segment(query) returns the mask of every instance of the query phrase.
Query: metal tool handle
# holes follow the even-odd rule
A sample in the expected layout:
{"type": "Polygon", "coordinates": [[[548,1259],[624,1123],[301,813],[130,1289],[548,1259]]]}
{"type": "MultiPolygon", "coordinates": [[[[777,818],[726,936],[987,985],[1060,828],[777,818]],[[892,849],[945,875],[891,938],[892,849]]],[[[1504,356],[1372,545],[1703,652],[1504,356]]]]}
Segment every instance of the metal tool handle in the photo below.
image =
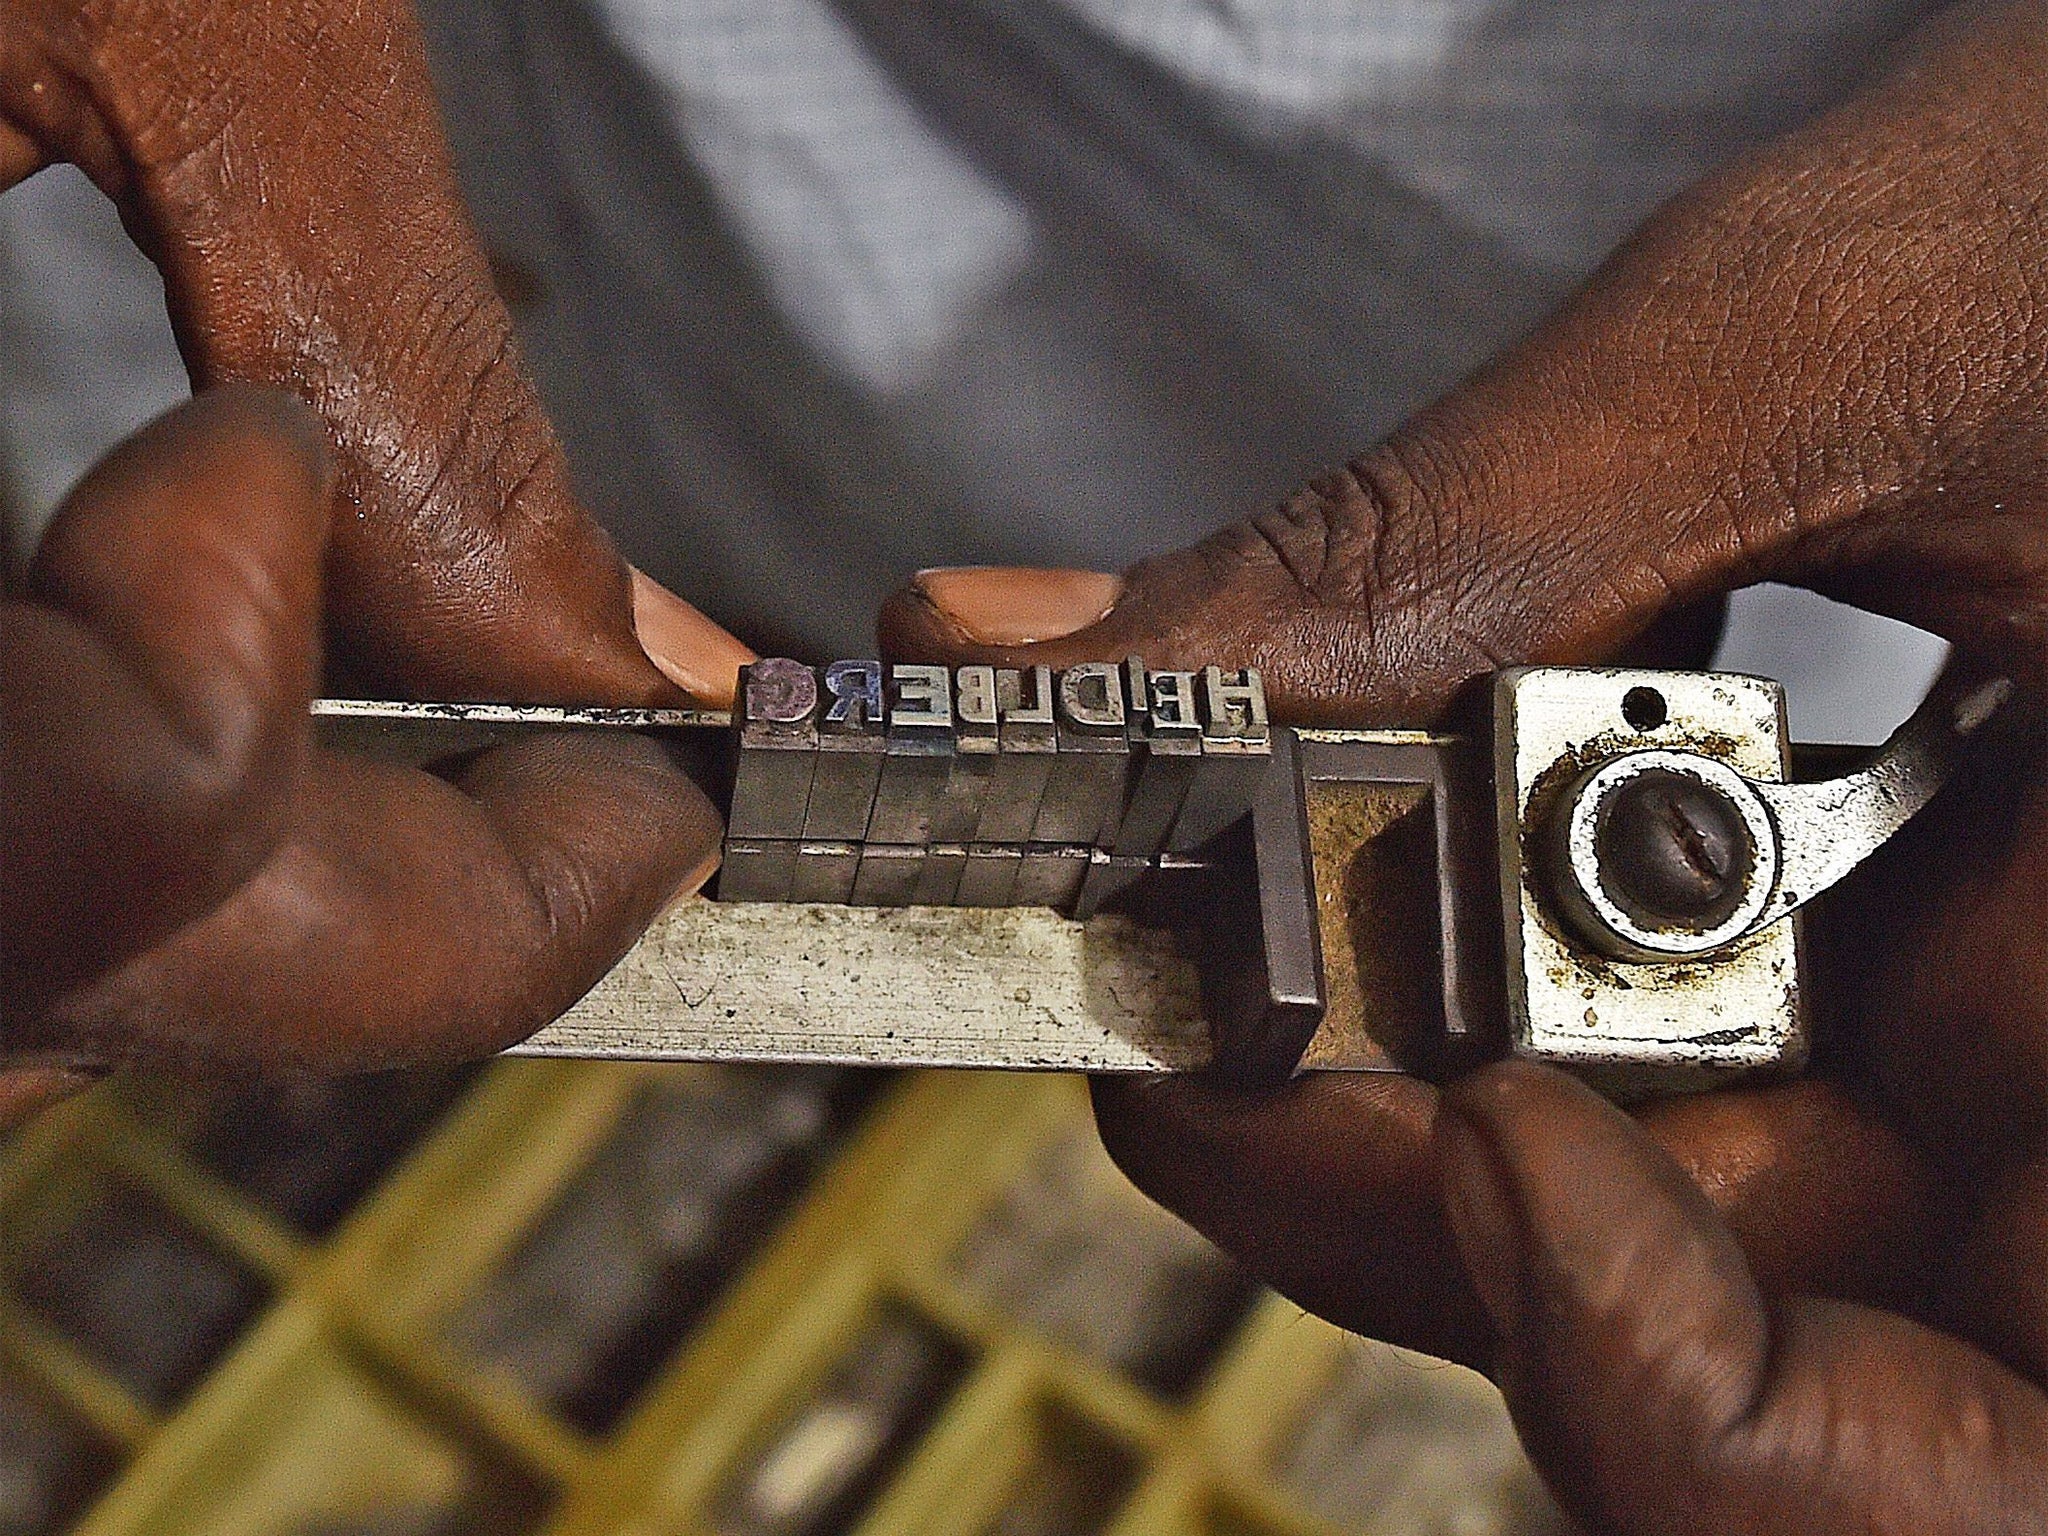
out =
{"type": "Polygon", "coordinates": [[[1922,810],[1950,775],[1963,747],[1996,715],[2013,694],[2012,680],[1999,676],[1962,685],[1947,677],[1866,768],[1844,777],[1811,784],[1750,784],[1769,812],[1778,836],[1778,875],[1770,897],[1748,931],[1777,922],[1835,885],[1922,810]]]}

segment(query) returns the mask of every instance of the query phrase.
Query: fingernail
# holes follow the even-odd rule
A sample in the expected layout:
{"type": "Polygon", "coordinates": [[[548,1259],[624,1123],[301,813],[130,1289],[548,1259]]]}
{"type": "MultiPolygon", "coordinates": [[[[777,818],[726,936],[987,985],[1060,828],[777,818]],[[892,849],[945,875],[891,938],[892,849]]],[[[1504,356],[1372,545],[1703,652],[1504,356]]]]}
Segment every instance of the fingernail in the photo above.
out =
{"type": "Polygon", "coordinates": [[[637,639],[656,668],[700,704],[710,707],[730,707],[736,694],[738,670],[758,658],[753,651],[699,611],[635,568],[631,571],[633,615],[637,639]]]}
{"type": "Polygon", "coordinates": [[[950,619],[967,639],[980,644],[1015,645],[1062,638],[1101,620],[1115,606],[1125,586],[1120,576],[1080,570],[991,567],[932,568],[917,573],[912,581],[924,598],[950,619]]]}
{"type": "Polygon", "coordinates": [[[1448,1106],[1439,1112],[1436,1139],[1447,1214],[1468,1275],[1498,1333],[1505,1339],[1515,1338],[1520,1325],[1523,1278],[1523,1233],[1517,1203],[1504,1168],[1481,1132],[1448,1106]]]}

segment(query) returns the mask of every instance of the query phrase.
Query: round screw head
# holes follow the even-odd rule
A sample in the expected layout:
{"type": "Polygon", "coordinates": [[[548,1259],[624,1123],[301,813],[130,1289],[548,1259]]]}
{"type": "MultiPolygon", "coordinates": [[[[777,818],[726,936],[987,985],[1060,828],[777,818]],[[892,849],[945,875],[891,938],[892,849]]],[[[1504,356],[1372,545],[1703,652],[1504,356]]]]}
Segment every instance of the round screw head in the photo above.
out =
{"type": "Polygon", "coordinates": [[[1594,835],[1600,882],[1609,897],[1636,921],[1657,928],[1708,930],[1727,920],[1745,898],[1757,853],[1740,811],[1721,791],[1688,774],[1660,768],[1639,773],[1616,787],[1600,807],[1594,835]]]}

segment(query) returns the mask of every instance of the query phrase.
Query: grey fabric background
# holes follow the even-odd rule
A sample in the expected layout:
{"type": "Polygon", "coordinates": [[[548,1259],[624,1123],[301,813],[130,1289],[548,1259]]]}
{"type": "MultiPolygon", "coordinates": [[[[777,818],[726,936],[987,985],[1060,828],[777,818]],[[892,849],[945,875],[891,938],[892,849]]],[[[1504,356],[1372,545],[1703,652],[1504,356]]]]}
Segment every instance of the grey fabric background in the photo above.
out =
{"type": "MultiPolygon", "coordinates": [[[[906,6],[851,0],[430,0],[424,6],[463,182],[488,243],[530,292],[521,327],[585,493],[633,559],[763,647],[813,655],[865,650],[874,603],[918,565],[1012,561],[1109,567],[1189,540],[1284,493],[1300,476],[1364,448],[1551,308],[1663,196],[1847,91],[1927,5],[1901,0],[1233,0],[1082,0],[906,6]]],[[[152,275],[73,176],[49,172],[0,202],[0,435],[28,508],[45,507],[99,449],[183,391],[152,275]]],[[[1730,656],[1806,677],[1796,698],[1816,734],[1870,736],[1928,668],[1929,647],[1782,595],[1743,602],[1730,656]],[[1814,721],[1809,699],[1848,680],[1870,696],[1814,721]]]]}

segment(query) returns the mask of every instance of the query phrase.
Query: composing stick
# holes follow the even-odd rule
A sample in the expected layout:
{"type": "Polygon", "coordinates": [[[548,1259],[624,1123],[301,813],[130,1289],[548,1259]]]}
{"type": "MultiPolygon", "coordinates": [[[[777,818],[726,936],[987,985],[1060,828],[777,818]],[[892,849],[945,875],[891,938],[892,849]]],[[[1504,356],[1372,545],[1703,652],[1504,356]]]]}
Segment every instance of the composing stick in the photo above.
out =
{"type": "Polygon", "coordinates": [[[737,721],[719,712],[321,701],[313,707],[323,744],[417,765],[531,731],[642,729],[724,744],[733,822],[718,897],[681,902],[581,1002],[518,1049],[529,1054],[1217,1073],[1267,1083],[1301,1070],[1405,1070],[1435,1077],[1506,1052],[1567,1065],[1618,1096],[1709,1087],[1748,1074],[1797,1070],[1810,1046],[1797,926],[1804,904],[1839,881],[1924,806],[2013,690],[2005,679],[1957,672],[1863,768],[1819,782],[1791,781],[1779,685],[1736,675],[1608,669],[1512,668],[1494,678],[1488,713],[1453,733],[1275,729],[1255,671],[1152,672],[1139,661],[1050,672],[837,663],[821,672],[773,658],[747,669],[737,721]],[[971,752],[991,766],[949,804],[954,765],[971,752]],[[918,792],[886,804],[892,757],[910,763],[918,792]],[[1687,852],[1704,839],[1735,854],[1704,865],[1687,852]],[[815,825],[863,829],[859,835],[813,837],[815,825]],[[1072,834],[1060,842],[1032,836],[1043,823],[1072,834]]]}

